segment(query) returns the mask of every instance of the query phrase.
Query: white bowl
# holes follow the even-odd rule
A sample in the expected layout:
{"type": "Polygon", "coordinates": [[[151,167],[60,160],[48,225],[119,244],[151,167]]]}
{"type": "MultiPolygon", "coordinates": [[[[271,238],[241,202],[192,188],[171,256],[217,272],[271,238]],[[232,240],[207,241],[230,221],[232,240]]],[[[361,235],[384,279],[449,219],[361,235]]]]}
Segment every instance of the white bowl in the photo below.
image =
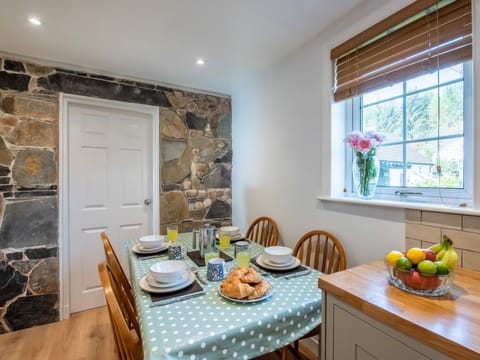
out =
{"type": "Polygon", "coordinates": [[[150,266],[150,272],[154,278],[157,282],[166,283],[173,283],[180,280],[182,276],[186,270],[186,266],[183,261],[175,260],[168,260],[164,261],[155,263],[150,266]]]}
{"type": "Polygon", "coordinates": [[[222,226],[224,227],[220,227],[219,231],[221,232],[225,232],[229,234],[232,237],[239,234],[240,228],[236,226],[222,226]]]}
{"type": "Polygon", "coordinates": [[[149,236],[144,236],[138,239],[139,244],[145,249],[154,249],[158,248],[162,246],[165,239],[165,235],[147,235],[149,236]]]}
{"type": "Polygon", "coordinates": [[[282,246],[271,246],[273,247],[268,247],[264,249],[264,254],[267,260],[275,264],[283,264],[288,263],[291,259],[292,253],[292,249],[282,246]]]}

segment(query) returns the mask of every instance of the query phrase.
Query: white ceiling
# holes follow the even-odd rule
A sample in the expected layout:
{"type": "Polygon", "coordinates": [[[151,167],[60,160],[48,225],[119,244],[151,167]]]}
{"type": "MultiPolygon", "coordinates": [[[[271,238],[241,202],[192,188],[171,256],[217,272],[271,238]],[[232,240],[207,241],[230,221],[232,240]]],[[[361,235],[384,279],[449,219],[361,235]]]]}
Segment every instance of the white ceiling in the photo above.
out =
{"type": "Polygon", "coordinates": [[[227,94],[231,94],[233,84],[244,76],[261,71],[304,44],[344,14],[363,1],[360,0],[135,0],[0,0],[0,51],[105,74],[111,74],[227,94]],[[28,23],[28,16],[36,15],[44,21],[44,26],[37,28],[28,23]],[[195,65],[196,57],[204,57],[208,63],[202,68],[195,65]]]}

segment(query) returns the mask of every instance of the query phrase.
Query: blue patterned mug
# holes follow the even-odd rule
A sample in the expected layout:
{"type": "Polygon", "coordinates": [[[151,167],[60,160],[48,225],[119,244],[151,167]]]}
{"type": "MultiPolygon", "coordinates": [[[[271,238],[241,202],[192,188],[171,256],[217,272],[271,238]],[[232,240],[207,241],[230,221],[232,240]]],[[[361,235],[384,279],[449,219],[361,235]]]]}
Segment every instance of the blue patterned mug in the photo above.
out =
{"type": "Polygon", "coordinates": [[[210,281],[219,281],[224,279],[225,277],[225,260],[221,258],[213,258],[208,261],[207,270],[207,279],[210,281]]]}
{"type": "Polygon", "coordinates": [[[179,260],[183,259],[186,253],[186,247],[179,243],[170,243],[168,249],[168,253],[169,259],[174,260],[179,260]]]}

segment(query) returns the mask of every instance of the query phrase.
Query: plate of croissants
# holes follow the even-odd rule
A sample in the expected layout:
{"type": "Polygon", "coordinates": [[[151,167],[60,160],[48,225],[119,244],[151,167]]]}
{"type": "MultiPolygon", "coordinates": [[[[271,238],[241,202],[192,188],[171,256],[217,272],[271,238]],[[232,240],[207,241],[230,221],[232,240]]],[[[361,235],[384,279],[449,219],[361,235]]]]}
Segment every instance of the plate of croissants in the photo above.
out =
{"type": "Polygon", "coordinates": [[[256,302],[264,300],[270,297],[273,293],[273,286],[267,281],[257,272],[251,267],[235,267],[229,274],[226,279],[221,282],[218,287],[218,291],[221,296],[227,299],[235,302],[246,303],[256,302]]]}

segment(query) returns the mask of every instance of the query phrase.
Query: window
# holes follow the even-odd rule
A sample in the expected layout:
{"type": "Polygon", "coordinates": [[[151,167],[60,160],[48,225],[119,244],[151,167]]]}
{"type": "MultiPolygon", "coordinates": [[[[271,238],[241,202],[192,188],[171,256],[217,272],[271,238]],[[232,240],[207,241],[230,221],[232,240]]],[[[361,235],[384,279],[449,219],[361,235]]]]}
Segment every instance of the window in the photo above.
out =
{"type": "MultiPolygon", "coordinates": [[[[354,100],[353,119],[348,119],[347,130],[376,131],[386,136],[377,154],[380,164],[380,173],[376,193],[386,198],[395,198],[395,194],[416,193],[416,198],[424,198],[431,202],[440,202],[455,203],[457,199],[467,200],[471,198],[471,185],[468,180],[472,172],[470,156],[465,157],[465,151],[472,148],[471,85],[471,61],[446,68],[430,74],[424,75],[397,83],[391,86],[370,92],[358,97],[354,100]]],[[[347,171],[347,176],[351,176],[351,171],[347,171]]]]}
{"type": "MultiPolygon", "coordinates": [[[[375,197],[399,200],[416,200],[451,204],[470,203],[472,196],[472,121],[472,63],[471,4],[469,0],[435,1],[419,0],[334,49],[331,54],[335,70],[334,98],[347,104],[346,131],[376,131],[386,136],[377,154],[380,161],[380,174],[375,197]]],[[[351,166],[351,152],[348,148],[345,183],[347,190],[353,192],[351,166]]]]}

